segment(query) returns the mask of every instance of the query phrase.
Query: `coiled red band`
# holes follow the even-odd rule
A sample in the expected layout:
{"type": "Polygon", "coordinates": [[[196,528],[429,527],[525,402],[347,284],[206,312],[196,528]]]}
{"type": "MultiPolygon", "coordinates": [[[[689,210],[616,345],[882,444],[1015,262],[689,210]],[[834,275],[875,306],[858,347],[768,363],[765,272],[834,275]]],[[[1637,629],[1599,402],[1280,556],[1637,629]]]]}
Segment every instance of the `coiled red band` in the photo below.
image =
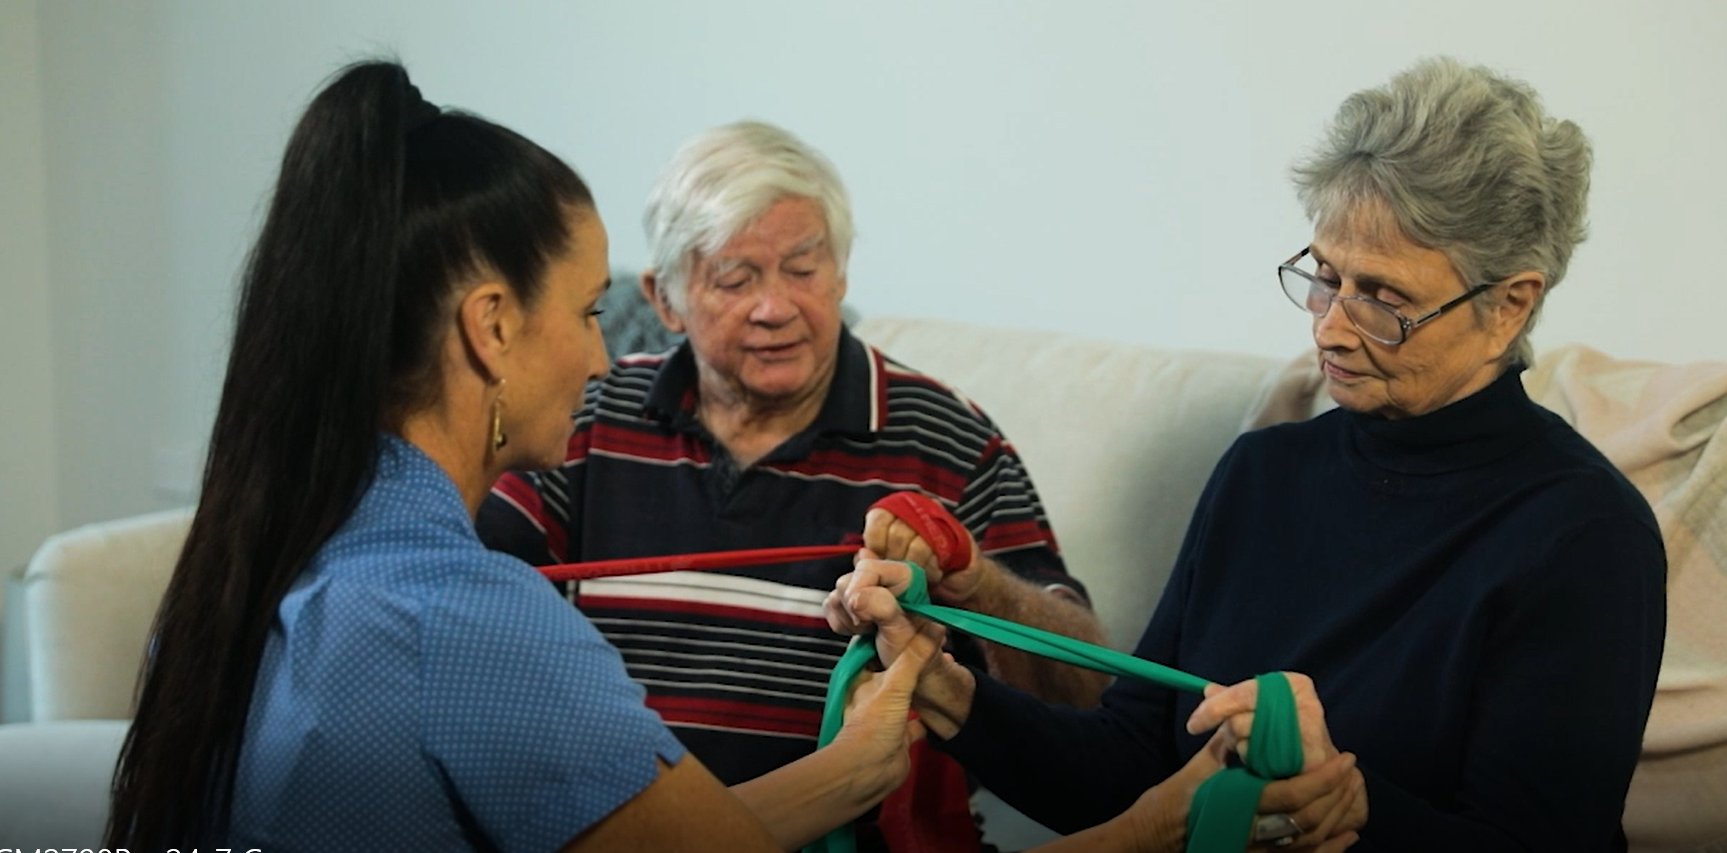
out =
{"type": "Polygon", "coordinates": [[[973,561],[971,538],[966,530],[948,510],[935,500],[917,492],[899,491],[879,500],[871,508],[885,509],[912,528],[932,548],[943,572],[955,572],[969,567],[973,561]]]}

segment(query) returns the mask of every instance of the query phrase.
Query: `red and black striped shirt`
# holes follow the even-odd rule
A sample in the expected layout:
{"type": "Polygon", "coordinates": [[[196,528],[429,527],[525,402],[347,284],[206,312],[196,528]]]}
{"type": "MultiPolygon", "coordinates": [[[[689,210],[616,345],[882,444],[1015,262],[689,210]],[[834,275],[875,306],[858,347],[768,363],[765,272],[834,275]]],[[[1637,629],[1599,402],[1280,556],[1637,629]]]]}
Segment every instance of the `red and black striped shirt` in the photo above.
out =
{"type": "MultiPolygon", "coordinates": [[[[738,470],[695,419],[696,364],[687,344],[666,354],[621,357],[606,377],[590,386],[562,469],[500,479],[479,513],[479,533],[490,546],[539,564],[737,549],[858,542],[866,508],[892,491],[917,490],[941,502],[970,530],[985,554],[1028,579],[1084,590],[1068,576],[1038,496],[1016,452],[984,413],[955,390],[894,362],[847,333],[841,335],[833,385],[813,424],[746,469],[738,470]]],[[[753,778],[812,752],[829,672],[846,644],[826,627],[820,604],[839,576],[850,569],[849,557],[820,561],[705,573],[681,572],[584,582],[570,597],[621,652],[631,675],[647,688],[647,703],[726,785],[753,778]]]]}

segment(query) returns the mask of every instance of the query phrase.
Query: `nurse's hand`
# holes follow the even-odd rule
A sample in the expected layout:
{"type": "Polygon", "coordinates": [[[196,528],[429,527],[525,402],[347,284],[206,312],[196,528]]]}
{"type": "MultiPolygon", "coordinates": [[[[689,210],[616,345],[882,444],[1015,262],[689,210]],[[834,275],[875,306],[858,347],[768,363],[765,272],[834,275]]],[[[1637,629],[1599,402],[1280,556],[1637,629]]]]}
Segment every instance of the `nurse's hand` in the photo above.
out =
{"type": "MultiPolygon", "coordinates": [[[[1231,745],[1225,733],[1219,731],[1186,765],[1170,777],[1144,792],[1128,810],[1107,822],[1034,849],[1033,853],[1117,853],[1181,853],[1187,846],[1187,821],[1195,792],[1203,782],[1224,768],[1231,745]]],[[[1365,820],[1365,793],[1352,755],[1342,754],[1301,775],[1265,785],[1257,805],[1259,815],[1276,814],[1297,824],[1301,831],[1282,842],[1265,841],[1249,845],[1249,852],[1315,850],[1325,853],[1339,853],[1357,840],[1360,822],[1349,822],[1354,804],[1361,802],[1361,819],[1365,820]]]]}
{"type": "MultiPolygon", "coordinates": [[[[855,635],[875,630],[875,648],[882,663],[891,668],[919,635],[919,625],[932,624],[910,616],[900,607],[896,596],[910,585],[912,574],[903,562],[879,560],[866,550],[855,564],[853,572],[842,576],[824,602],[824,613],[832,629],[841,634],[855,635]]],[[[920,669],[912,706],[929,731],[942,738],[952,738],[968,716],[977,681],[970,670],[956,663],[949,654],[933,655],[920,669]]]]}
{"type": "Polygon", "coordinates": [[[854,779],[872,792],[872,801],[878,801],[902,783],[909,772],[909,747],[926,736],[924,725],[909,713],[920,673],[933,658],[938,656],[945,637],[944,627],[926,620],[914,633],[895,662],[885,670],[865,670],[853,683],[846,705],[842,727],[828,748],[848,753],[855,773],[854,779]]]}
{"type": "Polygon", "coordinates": [[[853,571],[840,577],[824,601],[824,614],[831,628],[839,634],[853,635],[876,631],[877,652],[884,665],[890,666],[918,631],[896,599],[909,587],[912,579],[911,568],[902,562],[880,559],[866,548],[854,563],[853,571]]]}

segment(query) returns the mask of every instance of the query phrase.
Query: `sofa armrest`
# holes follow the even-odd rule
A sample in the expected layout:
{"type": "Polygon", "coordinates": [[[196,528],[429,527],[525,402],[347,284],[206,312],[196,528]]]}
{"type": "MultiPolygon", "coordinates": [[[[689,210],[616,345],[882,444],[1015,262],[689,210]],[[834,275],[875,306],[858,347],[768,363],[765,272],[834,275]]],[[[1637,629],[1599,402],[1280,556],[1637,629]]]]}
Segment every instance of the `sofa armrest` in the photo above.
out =
{"type": "Polygon", "coordinates": [[[85,526],[49,538],[37,552],[26,571],[22,589],[27,617],[25,634],[32,721],[129,718],[137,672],[155,613],[189,528],[192,510],[185,508],[85,526]]]}
{"type": "Polygon", "coordinates": [[[25,629],[22,590],[24,565],[7,568],[0,580],[0,724],[27,720],[29,715],[27,667],[25,661],[25,629]]]}

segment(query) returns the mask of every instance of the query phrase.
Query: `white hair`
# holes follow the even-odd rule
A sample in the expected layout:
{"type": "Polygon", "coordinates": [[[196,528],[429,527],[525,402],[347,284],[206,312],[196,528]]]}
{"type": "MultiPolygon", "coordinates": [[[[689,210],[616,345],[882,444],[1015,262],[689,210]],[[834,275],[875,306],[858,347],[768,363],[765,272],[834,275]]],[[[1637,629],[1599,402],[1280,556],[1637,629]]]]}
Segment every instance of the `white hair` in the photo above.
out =
{"type": "Polygon", "coordinates": [[[781,199],[804,198],[818,203],[824,215],[829,246],[840,275],[844,276],[853,234],[848,195],[833,165],[818,152],[784,129],[760,121],[743,121],[707,130],[685,143],[661,171],[651,191],[643,218],[650,263],[655,273],[657,289],[680,315],[687,307],[688,278],[697,258],[714,254],[781,199]]]}
{"type": "MultiPolygon", "coordinates": [[[[1318,149],[1293,169],[1294,183],[1308,216],[1323,231],[1350,227],[1367,206],[1384,204],[1408,240],[1443,253],[1467,286],[1497,280],[1529,269],[1545,274],[1546,286],[1503,360],[1533,364],[1533,350],[1528,338],[1547,293],[1564,278],[1574,247],[1587,237],[1585,219],[1592,155],[1588,141],[1576,124],[1547,116],[1533,88],[1480,66],[1469,67],[1449,57],[1424,60],[1379,88],[1354,93],[1340,107],[1318,149]]],[[[1495,292],[1474,305],[1479,317],[1500,294],[1495,292]]]]}

